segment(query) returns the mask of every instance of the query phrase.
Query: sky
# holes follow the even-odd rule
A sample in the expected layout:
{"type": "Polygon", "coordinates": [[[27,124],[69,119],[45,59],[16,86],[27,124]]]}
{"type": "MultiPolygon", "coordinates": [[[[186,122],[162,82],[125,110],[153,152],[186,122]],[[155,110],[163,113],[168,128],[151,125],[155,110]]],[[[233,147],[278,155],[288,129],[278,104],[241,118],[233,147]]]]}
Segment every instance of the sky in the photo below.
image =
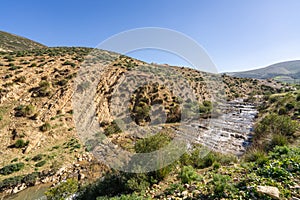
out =
{"type": "MultiPolygon", "coordinates": [[[[23,36],[49,46],[76,46],[95,47],[104,40],[118,33],[135,28],[150,27],[158,27],[170,29],[180,32],[195,40],[208,54],[219,72],[240,71],[263,67],[282,61],[295,60],[300,60],[300,0],[294,0],[173,0],[96,0],[92,1],[68,0],[53,0],[49,1],[29,0],[11,0],[1,2],[0,15],[0,30],[23,36]]],[[[174,65],[185,65],[185,61],[177,56],[162,52],[147,50],[130,54],[132,56],[149,62],[166,63],[174,65]]]]}

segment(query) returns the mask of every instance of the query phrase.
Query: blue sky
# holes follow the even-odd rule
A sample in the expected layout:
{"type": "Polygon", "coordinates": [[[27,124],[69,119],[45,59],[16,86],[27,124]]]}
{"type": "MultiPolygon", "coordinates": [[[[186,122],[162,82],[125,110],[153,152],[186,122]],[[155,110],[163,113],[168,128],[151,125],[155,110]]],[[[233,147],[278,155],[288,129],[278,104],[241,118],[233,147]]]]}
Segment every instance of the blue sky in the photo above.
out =
{"type": "MultiPolygon", "coordinates": [[[[172,29],[184,33],[198,42],[207,52],[217,67],[218,71],[237,71],[263,67],[281,61],[300,59],[300,0],[171,0],[100,0],[96,1],[62,0],[41,1],[35,0],[21,1],[11,0],[1,2],[0,23],[0,30],[9,32],[24,36],[49,46],[83,46],[94,47],[110,36],[129,29],[145,27],[160,27],[172,29]]],[[[145,51],[136,54],[137,57],[149,61],[182,65],[184,61],[165,53],[149,52],[145,51]]]]}

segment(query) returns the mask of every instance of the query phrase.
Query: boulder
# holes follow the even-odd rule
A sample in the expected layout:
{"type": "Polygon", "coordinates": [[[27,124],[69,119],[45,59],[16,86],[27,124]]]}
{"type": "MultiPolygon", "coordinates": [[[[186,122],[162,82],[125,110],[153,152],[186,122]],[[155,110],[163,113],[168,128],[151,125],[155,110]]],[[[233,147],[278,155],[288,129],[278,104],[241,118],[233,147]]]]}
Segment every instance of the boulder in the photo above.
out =
{"type": "Polygon", "coordinates": [[[280,199],[280,193],[277,187],[269,186],[257,186],[257,192],[263,194],[267,195],[273,198],[274,199],[280,199]]]}

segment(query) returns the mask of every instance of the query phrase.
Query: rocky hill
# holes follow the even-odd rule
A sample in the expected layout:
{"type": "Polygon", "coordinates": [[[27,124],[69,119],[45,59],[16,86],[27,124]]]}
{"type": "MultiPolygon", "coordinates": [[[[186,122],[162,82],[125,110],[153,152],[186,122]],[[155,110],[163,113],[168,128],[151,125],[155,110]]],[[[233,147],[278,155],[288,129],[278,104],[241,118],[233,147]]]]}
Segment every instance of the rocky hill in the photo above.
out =
{"type": "MultiPolygon", "coordinates": [[[[181,106],[182,100],[178,97],[182,96],[192,100],[185,103],[186,108],[195,108],[200,110],[200,118],[212,117],[210,113],[215,99],[230,100],[237,98],[253,99],[255,96],[283,90],[283,86],[274,82],[232,77],[224,75],[220,76],[197,71],[193,69],[161,65],[152,65],[129,57],[106,51],[86,48],[42,48],[40,49],[0,53],[0,143],[1,160],[0,167],[0,190],[11,188],[8,192],[15,192],[40,182],[55,182],[76,176],[81,180],[88,181],[98,176],[107,169],[96,161],[86,150],[94,150],[96,140],[81,141],[73,119],[77,116],[72,103],[73,94],[84,94],[90,83],[79,84],[77,78],[81,67],[92,66],[99,67],[100,74],[95,96],[89,96],[85,94],[85,100],[92,99],[96,106],[94,111],[97,117],[97,121],[109,141],[129,151],[133,151],[135,141],[144,136],[137,134],[131,135],[124,131],[119,130],[120,123],[116,123],[116,118],[122,119],[128,129],[132,125],[138,126],[167,124],[173,131],[182,116],[194,117],[193,113],[185,113],[181,106]],[[125,104],[129,111],[129,115],[119,114],[111,114],[118,111],[118,105],[124,105],[123,99],[129,99],[125,104]],[[153,80],[144,85],[137,85],[137,77],[143,80],[153,80]],[[222,88],[218,94],[214,94],[210,88],[222,88]],[[176,81],[177,85],[168,84],[171,76],[176,81]],[[157,118],[151,118],[154,113],[162,114],[157,118]],[[185,84],[187,84],[191,93],[186,93],[185,84]],[[152,77],[150,73],[154,75],[165,74],[165,76],[152,77]],[[128,96],[127,91],[131,91],[133,96],[128,96]],[[128,115],[132,121],[127,123],[128,115]],[[93,52],[94,58],[89,56],[93,52]],[[93,173],[93,169],[99,173],[93,173]],[[94,161],[95,165],[90,164],[94,161]]],[[[83,118],[83,124],[87,123],[87,118],[83,118]]],[[[81,108],[85,108],[83,103],[81,108]]]]}
{"type": "Polygon", "coordinates": [[[28,50],[40,48],[45,48],[46,46],[39,43],[26,38],[22,37],[12,34],[6,32],[0,31],[0,51],[5,52],[20,51],[24,50],[28,50]]]}
{"type": "Polygon", "coordinates": [[[299,82],[300,78],[300,61],[296,60],[295,61],[291,61],[283,62],[271,65],[267,67],[253,70],[238,72],[236,72],[226,73],[233,76],[245,78],[266,79],[271,79],[271,78],[279,81],[292,83],[297,82],[299,82]]]}

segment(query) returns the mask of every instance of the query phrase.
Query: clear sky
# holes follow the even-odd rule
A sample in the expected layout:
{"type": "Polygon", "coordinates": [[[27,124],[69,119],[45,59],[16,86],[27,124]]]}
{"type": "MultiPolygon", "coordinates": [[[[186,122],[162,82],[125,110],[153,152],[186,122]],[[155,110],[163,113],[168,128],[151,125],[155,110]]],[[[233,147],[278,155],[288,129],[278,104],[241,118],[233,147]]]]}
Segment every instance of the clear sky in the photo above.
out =
{"type": "MultiPolygon", "coordinates": [[[[66,0],[50,0],[46,1],[36,0],[9,0],[1,2],[0,13],[0,30],[9,32],[29,38],[49,46],[81,46],[94,47],[105,39],[115,34],[129,29],[145,27],[160,27],[172,29],[184,33],[197,41],[207,52],[220,71],[237,71],[263,67],[281,61],[300,59],[300,0],[167,0],[96,0],[92,1],[66,0]]],[[[163,54],[156,56],[154,52],[145,54],[139,53],[137,57],[150,61],[182,65],[179,60],[163,54]]]]}

